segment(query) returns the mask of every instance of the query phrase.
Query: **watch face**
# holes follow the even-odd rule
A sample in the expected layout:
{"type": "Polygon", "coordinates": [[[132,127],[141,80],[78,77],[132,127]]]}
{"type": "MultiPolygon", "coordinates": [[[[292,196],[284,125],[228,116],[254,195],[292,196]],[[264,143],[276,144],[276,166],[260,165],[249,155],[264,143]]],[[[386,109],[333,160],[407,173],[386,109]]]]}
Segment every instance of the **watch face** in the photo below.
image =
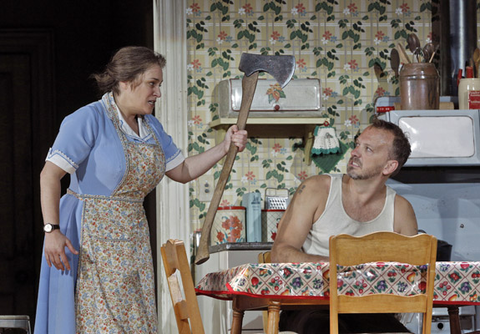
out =
{"type": "Polygon", "coordinates": [[[46,233],[50,233],[51,232],[55,229],[59,228],[58,225],[46,224],[44,226],[44,230],[46,233]]]}

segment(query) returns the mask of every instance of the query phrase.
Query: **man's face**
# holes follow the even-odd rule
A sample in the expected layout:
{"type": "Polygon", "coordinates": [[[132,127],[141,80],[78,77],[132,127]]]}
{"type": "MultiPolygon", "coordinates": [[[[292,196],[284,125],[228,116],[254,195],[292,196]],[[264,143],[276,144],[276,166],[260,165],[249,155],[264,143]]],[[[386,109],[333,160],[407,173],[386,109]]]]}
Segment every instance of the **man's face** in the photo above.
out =
{"type": "Polygon", "coordinates": [[[381,176],[384,171],[385,167],[390,159],[390,150],[393,144],[394,135],[384,130],[374,128],[370,126],[363,131],[356,141],[356,147],[352,152],[347,167],[347,173],[352,179],[363,180],[369,179],[375,177],[381,176]]]}

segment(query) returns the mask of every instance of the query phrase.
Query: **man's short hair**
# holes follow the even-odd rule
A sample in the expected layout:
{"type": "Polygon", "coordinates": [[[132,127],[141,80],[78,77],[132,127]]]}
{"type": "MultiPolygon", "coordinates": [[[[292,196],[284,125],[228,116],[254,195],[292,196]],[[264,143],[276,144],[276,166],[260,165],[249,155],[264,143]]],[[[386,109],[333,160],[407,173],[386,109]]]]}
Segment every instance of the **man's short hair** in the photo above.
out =
{"type": "Polygon", "coordinates": [[[411,153],[411,149],[410,142],[401,128],[395,124],[375,117],[371,125],[374,128],[384,130],[389,132],[393,134],[394,138],[392,147],[390,151],[390,156],[389,158],[397,161],[398,165],[397,169],[393,172],[391,176],[396,175],[404,165],[411,153]]]}

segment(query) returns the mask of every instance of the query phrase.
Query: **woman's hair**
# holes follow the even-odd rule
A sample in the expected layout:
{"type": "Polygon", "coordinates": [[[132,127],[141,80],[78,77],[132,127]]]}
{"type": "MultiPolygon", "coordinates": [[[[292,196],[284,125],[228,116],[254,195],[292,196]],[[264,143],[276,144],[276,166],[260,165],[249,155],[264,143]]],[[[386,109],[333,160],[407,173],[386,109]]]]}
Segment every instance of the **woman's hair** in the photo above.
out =
{"type": "Polygon", "coordinates": [[[126,81],[136,86],[137,79],[153,65],[157,65],[163,69],[166,63],[165,58],[160,54],[146,47],[136,46],[128,46],[120,49],[116,52],[106,66],[104,71],[100,73],[95,73],[90,76],[95,79],[99,90],[103,94],[111,91],[116,94],[120,94],[119,87],[119,82],[126,81]]]}

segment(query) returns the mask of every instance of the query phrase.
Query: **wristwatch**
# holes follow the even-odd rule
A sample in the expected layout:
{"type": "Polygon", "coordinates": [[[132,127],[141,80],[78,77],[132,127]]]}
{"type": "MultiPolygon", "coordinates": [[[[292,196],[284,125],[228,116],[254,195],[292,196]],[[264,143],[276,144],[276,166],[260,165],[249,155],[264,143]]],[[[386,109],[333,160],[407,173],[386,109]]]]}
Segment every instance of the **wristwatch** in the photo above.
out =
{"type": "Polygon", "coordinates": [[[44,232],[49,233],[53,231],[53,230],[60,229],[60,226],[57,224],[53,224],[47,223],[46,225],[45,223],[43,230],[44,228],[44,232]]]}

